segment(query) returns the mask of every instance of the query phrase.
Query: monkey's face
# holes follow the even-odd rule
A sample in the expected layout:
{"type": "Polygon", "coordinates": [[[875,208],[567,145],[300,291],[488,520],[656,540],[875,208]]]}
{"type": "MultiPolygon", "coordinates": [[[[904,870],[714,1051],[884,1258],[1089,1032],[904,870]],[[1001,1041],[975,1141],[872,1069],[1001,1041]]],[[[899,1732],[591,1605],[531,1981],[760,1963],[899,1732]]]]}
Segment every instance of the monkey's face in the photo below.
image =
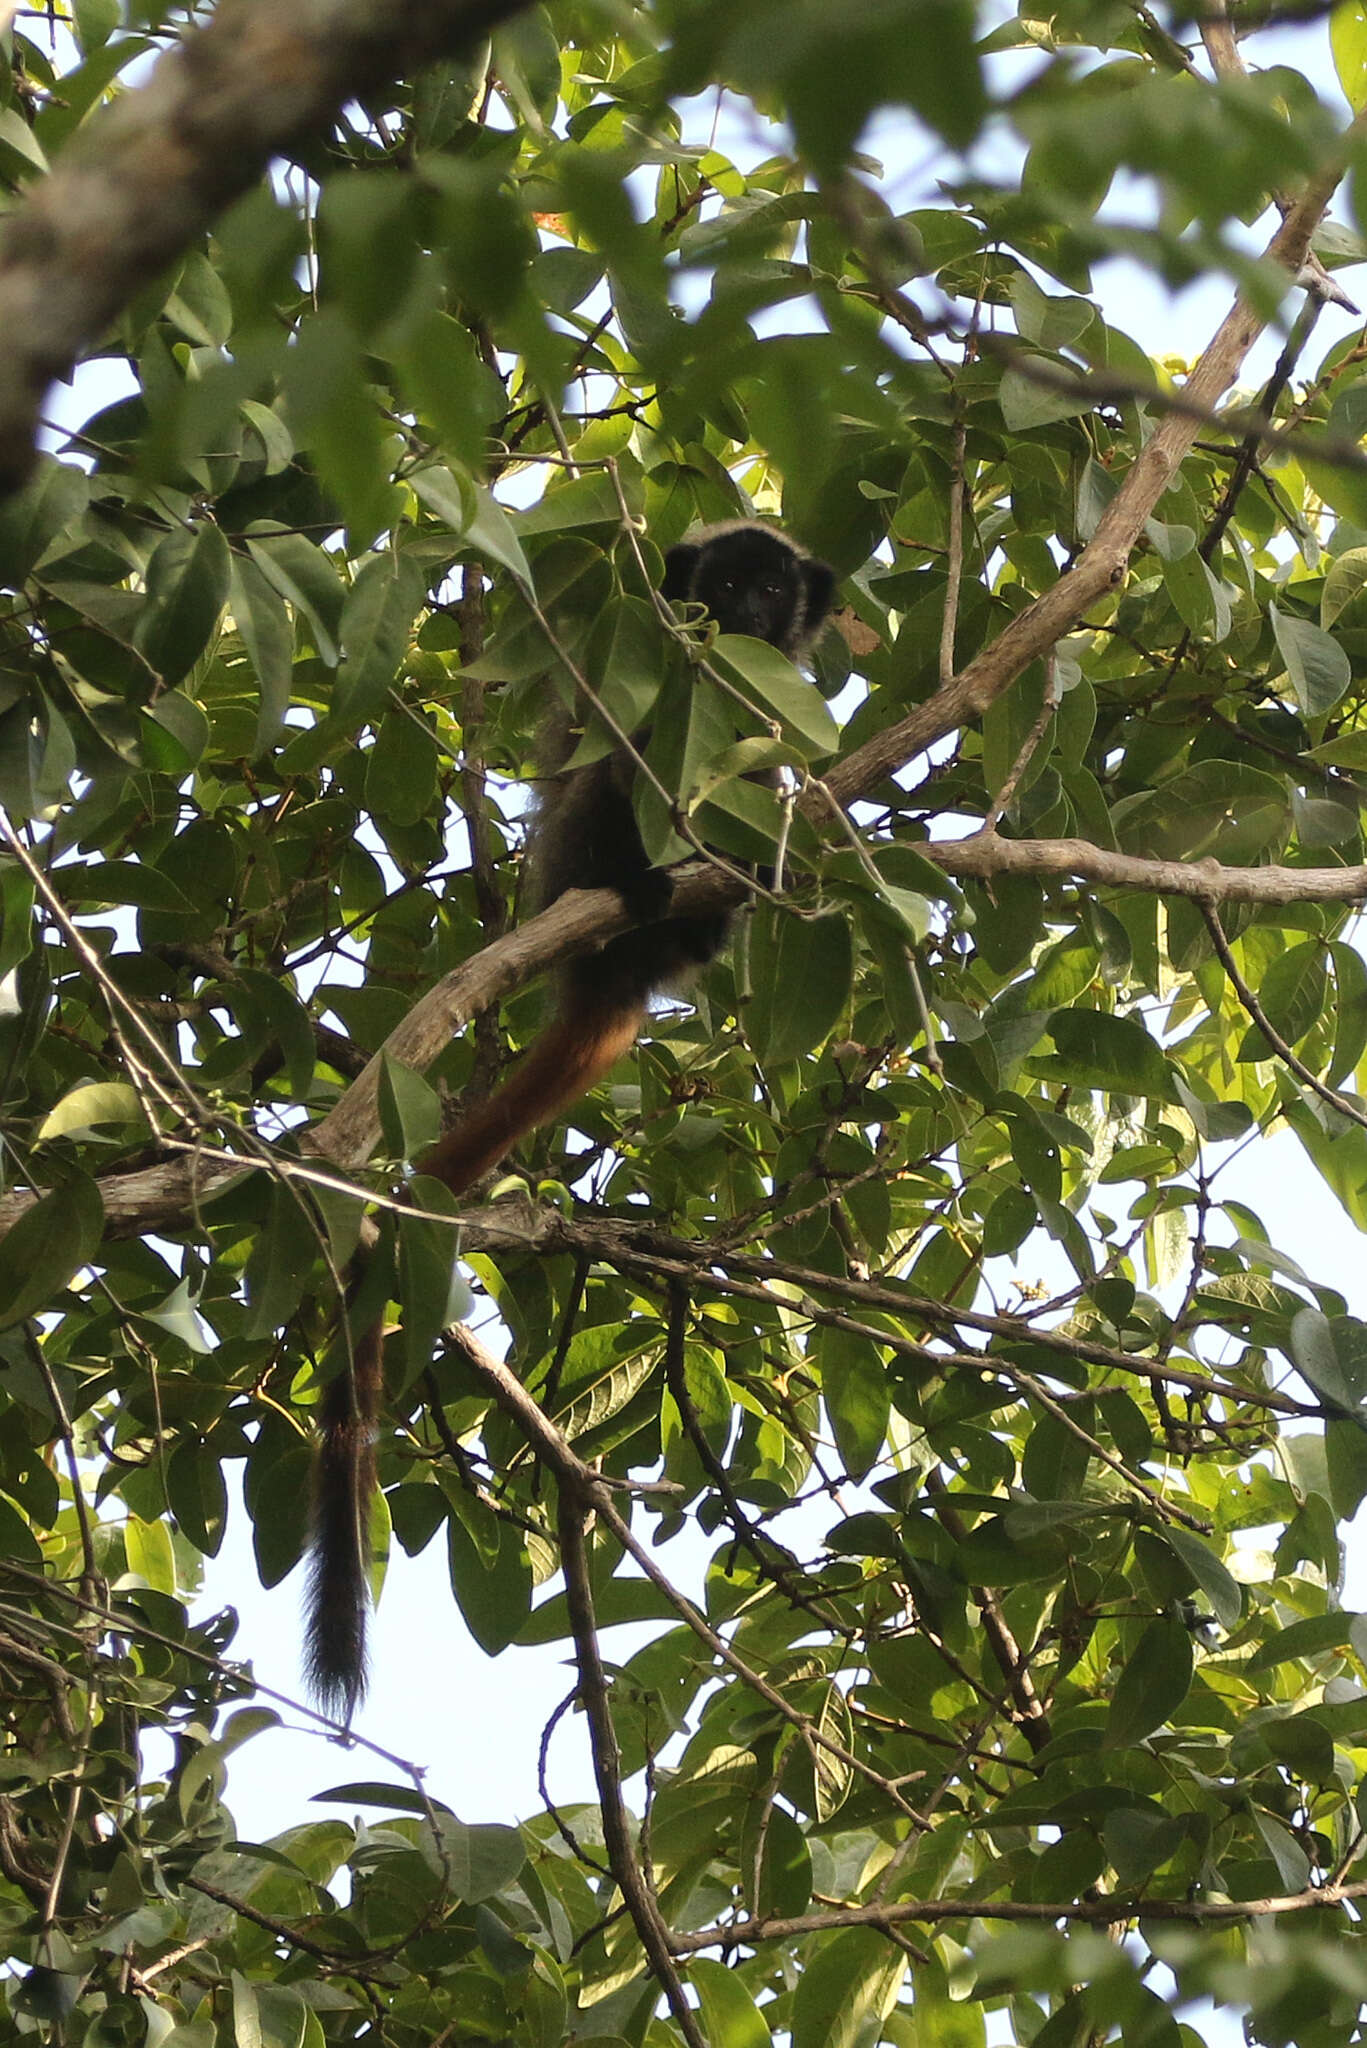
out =
{"type": "Polygon", "coordinates": [[[795,658],[825,620],[834,592],[834,574],[828,565],[809,556],[780,533],[758,522],[737,521],[668,548],[662,592],[670,600],[701,604],[723,633],[744,634],[765,641],[795,658]]]}
{"type": "Polygon", "coordinates": [[[704,604],[722,632],[746,634],[781,647],[801,628],[804,595],[799,560],[790,549],[760,533],[731,533],[701,551],[689,596],[704,604]]]}

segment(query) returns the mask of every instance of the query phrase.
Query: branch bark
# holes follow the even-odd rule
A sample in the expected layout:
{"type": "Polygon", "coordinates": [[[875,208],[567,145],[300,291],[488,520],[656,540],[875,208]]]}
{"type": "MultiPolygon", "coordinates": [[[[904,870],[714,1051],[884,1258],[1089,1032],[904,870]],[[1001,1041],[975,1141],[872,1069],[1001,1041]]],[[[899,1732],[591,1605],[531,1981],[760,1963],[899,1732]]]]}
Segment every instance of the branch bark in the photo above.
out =
{"type": "Polygon", "coordinates": [[[0,252],[0,494],[18,487],[33,466],[37,418],[50,383],[65,377],[143,285],[183,254],[222,211],[257,182],[273,158],[326,127],[350,98],[373,95],[412,67],[471,46],[494,25],[522,10],[528,0],[220,0],[210,20],[159,61],[146,85],[125,95],[89,124],[7,220],[0,252]]]}

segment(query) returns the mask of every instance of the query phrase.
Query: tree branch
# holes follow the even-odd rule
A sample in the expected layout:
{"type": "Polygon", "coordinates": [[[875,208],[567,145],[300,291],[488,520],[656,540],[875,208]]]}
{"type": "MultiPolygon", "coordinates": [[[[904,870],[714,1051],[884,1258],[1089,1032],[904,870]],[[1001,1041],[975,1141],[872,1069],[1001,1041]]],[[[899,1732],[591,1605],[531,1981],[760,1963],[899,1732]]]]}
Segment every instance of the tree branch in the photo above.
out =
{"type": "Polygon", "coordinates": [[[351,97],[373,95],[408,70],[444,53],[465,49],[499,22],[521,11],[527,0],[220,0],[210,19],[158,62],[146,86],[125,94],[72,141],[49,176],[35,184],[6,224],[0,252],[0,494],[18,487],[32,467],[36,422],[49,384],[65,377],[142,287],[187,250],[222,211],[257,182],[273,158],[326,127],[351,97]]]}

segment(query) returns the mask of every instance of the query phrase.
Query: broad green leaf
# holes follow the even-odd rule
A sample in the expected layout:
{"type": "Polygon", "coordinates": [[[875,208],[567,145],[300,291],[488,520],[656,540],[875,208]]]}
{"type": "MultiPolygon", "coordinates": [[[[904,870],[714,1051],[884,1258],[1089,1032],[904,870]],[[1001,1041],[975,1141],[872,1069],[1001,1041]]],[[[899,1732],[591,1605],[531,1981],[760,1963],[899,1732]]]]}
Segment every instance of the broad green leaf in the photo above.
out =
{"type": "Polygon", "coordinates": [[[253,557],[235,554],[231,563],[228,598],[234,624],[240,634],[261,690],[259,707],[253,752],[259,753],[270,747],[279,735],[289,703],[293,649],[293,633],[284,602],[253,557]]]}
{"type": "Polygon", "coordinates": [[[0,1329],[15,1324],[50,1302],[96,1252],[104,1222],[103,1205],[95,1182],[77,1176],[27,1208],[6,1234],[0,1272],[0,1329]]]}
{"type": "Polygon", "coordinates": [[[33,904],[34,900],[34,885],[27,872],[14,861],[0,859],[0,979],[9,974],[30,953],[34,938],[33,904]]]}
{"type": "Polygon", "coordinates": [[[1105,1747],[1118,1748],[1138,1743],[1170,1719],[1185,1699],[1191,1684],[1193,1665],[1192,1641],[1189,1633],[1180,1621],[1161,1618],[1148,1624],[1121,1670],[1112,1695],[1105,1730],[1105,1747]]]}
{"type": "Polygon", "coordinates": [[[124,1526],[124,1543],[129,1569],[157,1591],[173,1598],[177,1591],[176,1573],[169,1529],[164,1522],[145,1522],[131,1515],[124,1526]]]}
{"type": "Polygon", "coordinates": [[[749,1911],[757,1915],[794,1916],[806,1910],[812,1894],[812,1860],[805,1835],[793,1816],[783,1806],[755,1799],[747,1807],[741,1833],[740,1866],[749,1911]]]}
{"type": "Polygon", "coordinates": [[[248,529],[249,554],[271,586],[308,619],[320,659],[331,668],[340,660],[339,636],[345,591],[331,557],[300,534],[282,531],[260,523],[248,529]]]}
{"type": "Polygon", "coordinates": [[[1163,1539],[1187,1567],[1201,1592],[1205,1594],[1220,1625],[1228,1631],[1237,1627],[1242,1613],[1242,1598],[1238,1585],[1221,1560],[1202,1538],[1178,1526],[1169,1524],[1161,1530],[1163,1539]]]}
{"type": "MultiPolygon", "coordinates": [[[[855,1775],[853,1765],[824,1747],[817,1747],[813,1762],[817,1817],[820,1822],[827,1822],[843,1807],[854,1783],[855,1775]]],[[[839,1685],[833,1682],[826,1688],[816,1722],[817,1732],[849,1753],[853,1751],[856,1740],[848,1701],[839,1685]]]]}
{"type": "Polygon", "coordinates": [[[406,709],[389,711],[382,720],[366,764],[366,800],[371,812],[401,825],[416,825],[428,812],[437,789],[438,745],[435,735],[417,713],[406,709]]]}
{"type": "Polygon", "coordinates": [[[1059,1055],[1054,1060],[1032,1062],[1074,1086],[1105,1089],[1163,1100],[1172,1099],[1172,1077],[1161,1049],[1138,1020],[1095,1010],[1057,1010],[1050,1016],[1048,1028],[1059,1055]]]}
{"type": "Polygon", "coordinates": [[[169,874],[129,860],[63,866],[53,877],[63,899],[72,904],[125,904],[143,909],[183,915],[190,910],[190,903],[169,874]]]}
{"type": "Polygon", "coordinates": [[[1367,1390],[1362,1361],[1348,1345],[1339,1346],[1340,1328],[1317,1309],[1306,1307],[1297,1311],[1290,1324],[1290,1352],[1299,1371],[1315,1391],[1339,1413],[1355,1415],[1367,1390]]]}
{"type": "Polygon", "coordinates": [[[791,2033],[793,2048],[854,2048],[870,2024],[874,2024],[892,2010],[907,1969],[907,1959],[872,1928],[854,1927],[827,1938],[811,1958],[800,1979],[793,1999],[791,2033]]]}
{"type": "Polygon", "coordinates": [[[1335,71],[1345,96],[1355,113],[1367,105],[1367,9],[1357,0],[1340,0],[1329,12],[1330,41],[1335,71]]]}
{"type": "Polygon", "coordinates": [[[594,470],[551,487],[536,504],[516,517],[515,529],[520,539],[546,532],[556,533],[574,528],[621,524],[622,516],[621,504],[610,477],[603,470],[594,470]]]}
{"type": "Polygon", "coordinates": [[[470,1904],[494,1897],[514,1883],[526,1861],[526,1847],[517,1828],[495,1824],[467,1826],[443,1812],[440,1817],[441,1844],[450,1864],[452,1886],[456,1897],[470,1904]]]}
{"type": "Polygon", "coordinates": [[[340,622],[342,656],[331,707],[331,716],[347,729],[373,720],[396,683],[408,646],[413,623],[424,594],[424,578],[416,561],[410,556],[375,555],[363,564],[346,596],[340,622]]]}
{"type": "Polygon", "coordinates": [[[505,568],[529,595],[533,589],[532,574],[516,531],[508,515],[483,485],[475,485],[475,510],[462,535],[463,550],[505,568]]]}
{"type": "Polygon", "coordinates": [[[802,747],[805,759],[818,759],[836,750],[840,733],[819,691],[804,679],[791,662],[775,648],[747,636],[723,634],[713,644],[709,658],[722,673],[730,678],[748,700],[778,717],[787,738],[802,747]]]}
{"type": "Polygon", "coordinates": [[[754,992],[747,1014],[747,1029],[760,1059],[778,1064],[823,1041],[837,1023],[847,1001],[853,967],[851,935],[847,919],[840,913],[811,917],[796,916],[777,906],[763,905],[753,918],[750,961],[754,992]]]}
{"type": "Polygon", "coordinates": [[[841,1457],[850,1478],[864,1479],[882,1451],[888,1424],[891,1397],[889,1376],[873,1340],[840,1328],[827,1328],[818,1335],[822,1395],[841,1457]]]}
{"type": "Polygon", "coordinates": [[[441,1127],[441,1106],[439,1097],[423,1075],[395,1060],[387,1052],[382,1052],[378,1089],[378,1105],[386,1149],[396,1158],[413,1159],[439,1136],[441,1127]]]}
{"type": "Polygon", "coordinates": [[[772,2038],[769,2027],[736,1972],[723,1964],[706,1958],[698,1958],[691,1963],[687,1977],[697,1992],[704,2033],[710,2048],[770,2048],[772,2038]]]}
{"type": "Polygon", "coordinates": [[[530,1607],[531,1577],[521,1533],[507,1522],[496,1520],[490,1508],[466,1495],[453,1503],[457,1510],[448,1520],[448,1562],[453,1595],[473,1638],[486,1655],[496,1655],[518,1637],[530,1607]]]}
{"type": "MultiPolygon", "coordinates": [[[[404,1307],[405,1385],[428,1366],[439,1332],[466,1314],[470,1300],[468,1287],[455,1261],[456,1234],[449,1226],[430,1217],[404,1214],[399,1218],[399,1295],[404,1307]]],[[[411,1185],[415,1203],[443,1212],[457,1201],[440,1183],[418,1174],[411,1185]]]]}
{"type": "Polygon", "coordinates": [[[1003,421],[1008,434],[1022,434],[1091,411],[1092,401],[1084,388],[1067,389],[1071,377],[1083,383],[1081,373],[1063,360],[1045,356],[1024,355],[1011,363],[1002,375],[998,395],[1003,421]]]}
{"type": "Polygon", "coordinates": [[[1352,680],[1352,665],[1344,648],[1320,627],[1296,614],[1284,612],[1274,605],[1269,608],[1275,638],[1299,707],[1307,717],[1317,717],[1334,708],[1352,680]]]}
{"type": "Polygon", "coordinates": [[[353,549],[359,550],[370,544],[391,519],[395,506],[384,455],[380,418],[365,379],[365,368],[358,345],[337,308],[326,308],[302,324],[294,347],[288,352],[286,382],[289,424],[298,445],[311,451],[325,484],[335,497],[348,528],[353,549]]]}
{"type": "Polygon", "coordinates": [[[1321,597],[1320,626],[1327,631],[1332,628],[1341,616],[1355,601],[1367,586],[1367,548],[1353,548],[1335,557],[1326,570],[1321,597]]]}
{"type": "Polygon", "coordinates": [[[136,1090],[127,1084],[111,1082],[86,1084],[72,1090],[58,1102],[39,1127],[38,1135],[41,1140],[64,1135],[87,1139],[103,1130],[106,1136],[120,1127],[147,1128],[147,1118],[143,1102],[136,1090]]]}
{"type": "Polygon", "coordinates": [[[149,665],[168,684],[180,683],[204,650],[228,600],[230,561],[227,543],[217,526],[207,521],[194,528],[176,528],[158,543],[149,563],[146,578],[147,605],[139,621],[135,642],[149,665]]]}
{"type": "MultiPolygon", "coordinates": [[[[1273,1029],[1293,1047],[1314,1027],[1324,1008],[1328,989],[1328,964],[1324,947],[1317,940],[1306,940],[1290,946],[1273,961],[1258,983],[1258,1000],[1273,1029]]],[[[1236,1056],[1240,1061],[1262,1061],[1272,1056],[1273,1049],[1260,1025],[1250,1022],[1236,1056]]]]}
{"type": "Polygon", "coordinates": [[[222,1468],[211,1446],[186,1440],[177,1447],[166,1464],[166,1498],[180,1530],[207,1556],[217,1556],[225,1532],[228,1508],[227,1493],[222,1468]]]}

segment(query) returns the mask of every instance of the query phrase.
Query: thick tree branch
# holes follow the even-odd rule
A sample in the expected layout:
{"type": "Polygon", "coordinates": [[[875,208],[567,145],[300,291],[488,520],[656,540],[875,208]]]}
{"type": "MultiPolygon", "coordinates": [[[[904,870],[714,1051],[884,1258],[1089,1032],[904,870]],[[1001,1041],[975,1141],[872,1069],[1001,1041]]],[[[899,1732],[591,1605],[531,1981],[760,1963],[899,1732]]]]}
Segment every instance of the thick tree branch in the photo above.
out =
{"type": "Polygon", "coordinates": [[[127,93],[89,125],[8,219],[0,248],[0,490],[15,489],[32,467],[36,423],[48,386],[65,377],[142,287],[186,251],[225,208],[255,184],[274,157],[327,126],[351,97],[371,95],[417,65],[469,46],[496,24],[521,10],[527,0],[220,0],[207,24],[160,60],[146,86],[127,93]]]}
{"type": "Polygon", "coordinates": [[[1154,859],[1112,851],[1081,839],[1007,839],[985,832],[959,841],[938,842],[919,849],[948,875],[983,880],[1009,875],[1071,877],[1103,887],[1142,890],[1154,894],[1180,896],[1207,904],[1238,903],[1277,905],[1311,902],[1354,904],[1367,897],[1367,864],[1323,868],[1280,866],[1245,867],[1225,866],[1214,860],[1154,859]]]}

